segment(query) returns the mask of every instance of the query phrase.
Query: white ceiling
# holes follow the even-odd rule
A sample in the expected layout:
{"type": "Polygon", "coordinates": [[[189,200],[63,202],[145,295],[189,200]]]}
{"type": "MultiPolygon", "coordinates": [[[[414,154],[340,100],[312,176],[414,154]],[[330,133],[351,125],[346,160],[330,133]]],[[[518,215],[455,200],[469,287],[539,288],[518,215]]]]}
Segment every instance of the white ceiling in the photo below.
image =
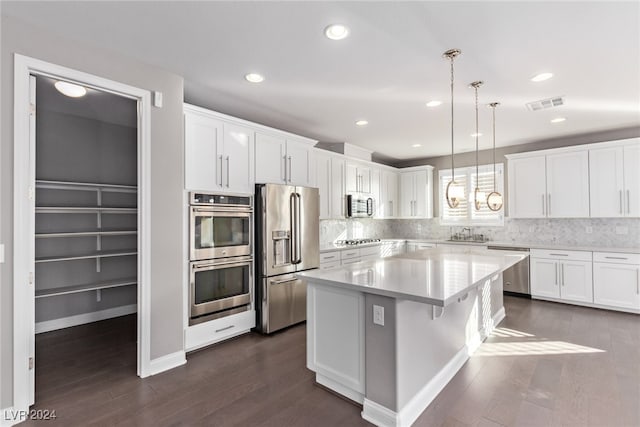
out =
{"type": "MultiPolygon", "coordinates": [[[[2,12],[90,45],[114,50],[185,76],[185,100],[205,107],[328,142],[348,142],[399,160],[446,154],[450,148],[449,89],[449,63],[440,55],[449,48],[460,48],[463,53],[456,61],[456,152],[474,149],[473,91],[466,86],[475,79],[486,81],[479,94],[481,105],[497,100],[497,146],[511,145],[564,136],[640,125],[640,2],[585,1],[563,2],[77,2],[2,2],[2,12]],[[561,95],[566,97],[566,106],[530,113],[524,103],[561,95]],[[323,37],[324,26],[338,22],[350,26],[351,36],[340,42],[323,37]],[[248,72],[260,72],[267,78],[262,84],[250,84],[242,78],[248,72]],[[530,77],[542,71],[554,72],[551,81],[532,83],[530,77]],[[445,101],[439,108],[427,108],[424,103],[432,98],[445,101]],[[364,118],[371,124],[360,129],[353,122],[364,118]],[[552,125],[550,119],[561,115],[568,120],[552,125]]],[[[491,146],[490,108],[480,109],[481,149],[491,146]]]]}

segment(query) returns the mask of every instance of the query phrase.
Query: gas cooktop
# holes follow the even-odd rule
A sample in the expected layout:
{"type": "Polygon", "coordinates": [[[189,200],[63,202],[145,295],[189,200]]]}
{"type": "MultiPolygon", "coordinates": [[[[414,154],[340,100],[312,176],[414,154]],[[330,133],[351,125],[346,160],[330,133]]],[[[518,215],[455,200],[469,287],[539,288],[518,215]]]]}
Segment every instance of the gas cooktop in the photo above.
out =
{"type": "Polygon", "coordinates": [[[336,244],[341,245],[358,245],[363,244],[380,242],[380,239],[374,239],[368,238],[370,239],[354,239],[340,240],[336,241],[336,244]]]}

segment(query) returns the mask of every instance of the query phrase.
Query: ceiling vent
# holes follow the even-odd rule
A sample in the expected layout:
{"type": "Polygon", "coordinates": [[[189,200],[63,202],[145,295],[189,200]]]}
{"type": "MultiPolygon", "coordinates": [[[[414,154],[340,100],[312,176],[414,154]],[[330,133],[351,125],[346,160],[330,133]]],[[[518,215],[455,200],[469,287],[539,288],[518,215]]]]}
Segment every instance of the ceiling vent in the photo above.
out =
{"type": "Polygon", "coordinates": [[[561,106],[565,104],[565,99],[561,96],[555,97],[532,102],[526,104],[527,108],[531,111],[536,111],[561,106]]]}

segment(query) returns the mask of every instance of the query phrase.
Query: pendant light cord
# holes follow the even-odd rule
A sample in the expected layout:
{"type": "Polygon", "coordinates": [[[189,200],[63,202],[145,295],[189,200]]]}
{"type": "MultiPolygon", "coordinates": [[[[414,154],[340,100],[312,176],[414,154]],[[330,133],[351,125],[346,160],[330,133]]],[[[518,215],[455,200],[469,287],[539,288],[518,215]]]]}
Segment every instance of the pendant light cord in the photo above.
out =
{"type": "Polygon", "coordinates": [[[479,136],[478,131],[479,133],[478,104],[478,85],[474,85],[475,93],[475,117],[476,131],[475,135],[476,149],[476,184],[475,188],[478,189],[478,184],[479,168],[478,164],[479,160],[478,154],[479,144],[479,136]]]}
{"type": "Polygon", "coordinates": [[[492,115],[493,121],[492,119],[493,147],[493,190],[495,193],[496,189],[496,164],[495,143],[495,109],[497,105],[493,104],[495,105],[492,105],[492,115]]]}
{"type": "Polygon", "coordinates": [[[451,150],[452,176],[451,180],[455,182],[454,158],[454,57],[452,56],[450,57],[451,65],[450,69],[451,79],[450,85],[451,99],[451,150]]]}

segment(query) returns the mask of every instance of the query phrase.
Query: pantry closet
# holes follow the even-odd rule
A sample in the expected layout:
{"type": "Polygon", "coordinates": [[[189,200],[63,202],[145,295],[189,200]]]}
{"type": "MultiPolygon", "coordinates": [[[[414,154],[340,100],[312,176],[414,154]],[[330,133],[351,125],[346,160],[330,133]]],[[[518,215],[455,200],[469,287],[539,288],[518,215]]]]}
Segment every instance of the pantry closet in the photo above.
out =
{"type": "MultiPolygon", "coordinates": [[[[66,87],[72,91],[65,95],[56,85],[59,80],[37,75],[35,79],[35,219],[34,224],[35,284],[35,334],[48,333],[36,337],[36,360],[38,364],[38,377],[50,375],[46,370],[57,366],[57,358],[73,359],[74,345],[78,351],[85,351],[95,344],[84,324],[136,313],[137,303],[138,147],[138,117],[136,100],[81,86],[66,87]],[[63,334],[52,331],[70,327],[63,334]],[[75,328],[83,328],[76,338],[75,328]]],[[[136,321],[116,321],[113,327],[132,329],[116,332],[132,338],[129,365],[136,366],[136,321]]],[[[101,333],[108,333],[109,323],[97,329],[101,333]]],[[[96,366],[86,365],[87,370],[96,366]]]]}

